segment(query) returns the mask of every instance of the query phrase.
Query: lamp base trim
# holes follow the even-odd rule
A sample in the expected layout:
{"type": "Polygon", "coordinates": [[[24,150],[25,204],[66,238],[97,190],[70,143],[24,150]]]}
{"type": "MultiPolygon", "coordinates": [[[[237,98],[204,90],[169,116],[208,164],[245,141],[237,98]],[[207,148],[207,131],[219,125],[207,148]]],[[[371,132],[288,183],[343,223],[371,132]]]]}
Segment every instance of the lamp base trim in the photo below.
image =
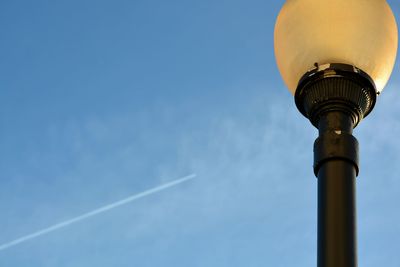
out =
{"type": "Polygon", "coordinates": [[[365,117],[371,112],[375,104],[377,95],[377,91],[374,83],[370,76],[361,70],[353,66],[345,64],[326,64],[320,66],[316,64],[316,69],[310,71],[305,74],[300,81],[295,93],[295,102],[297,107],[302,114],[309,119],[314,126],[318,128],[318,124],[321,117],[324,113],[335,111],[340,111],[349,115],[353,121],[354,127],[365,117]]]}

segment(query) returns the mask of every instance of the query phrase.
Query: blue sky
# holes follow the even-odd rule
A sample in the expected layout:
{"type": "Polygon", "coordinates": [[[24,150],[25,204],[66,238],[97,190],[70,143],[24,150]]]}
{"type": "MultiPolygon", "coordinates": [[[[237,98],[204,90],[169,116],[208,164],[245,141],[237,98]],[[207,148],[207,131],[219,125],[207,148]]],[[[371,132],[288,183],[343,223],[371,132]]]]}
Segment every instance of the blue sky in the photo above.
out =
{"type": "MultiPolygon", "coordinates": [[[[296,109],[292,97],[279,76],[273,53],[273,35],[274,21],[284,1],[237,0],[191,1],[173,0],[95,1],[89,0],[39,1],[4,1],[0,3],[0,169],[0,244],[4,243],[121,199],[193,173],[198,174],[195,179],[81,222],[0,252],[0,266],[58,266],[62,267],[99,266],[216,266],[220,267],[295,266],[316,266],[316,181],[312,169],[312,145],[318,133],[296,109]]],[[[357,185],[358,205],[359,266],[399,266],[400,215],[397,210],[400,199],[400,142],[400,120],[399,63],[394,72],[373,113],[354,130],[361,146],[361,170],[357,185]]],[[[400,5],[396,0],[390,0],[395,16],[400,19],[400,5]]]]}

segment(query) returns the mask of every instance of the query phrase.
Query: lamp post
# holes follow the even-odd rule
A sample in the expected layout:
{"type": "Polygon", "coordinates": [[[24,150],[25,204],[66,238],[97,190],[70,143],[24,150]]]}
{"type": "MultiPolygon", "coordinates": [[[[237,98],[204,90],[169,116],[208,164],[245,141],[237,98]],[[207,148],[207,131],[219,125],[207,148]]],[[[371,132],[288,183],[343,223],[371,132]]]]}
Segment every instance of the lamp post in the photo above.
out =
{"type": "Polygon", "coordinates": [[[389,78],[393,68],[397,52],[398,38],[397,25],[393,14],[386,0],[338,0],[326,1],[304,0],[287,0],[278,16],[275,27],[275,52],[278,68],[288,88],[294,95],[296,105],[299,110],[320,131],[314,145],[314,172],[318,181],[318,244],[317,263],[318,267],[357,267],[355,183],[359,172],[358,153],[358,143],[352,133],[357,124],[372,111],[378,95],[383,89],[389,78]]]}

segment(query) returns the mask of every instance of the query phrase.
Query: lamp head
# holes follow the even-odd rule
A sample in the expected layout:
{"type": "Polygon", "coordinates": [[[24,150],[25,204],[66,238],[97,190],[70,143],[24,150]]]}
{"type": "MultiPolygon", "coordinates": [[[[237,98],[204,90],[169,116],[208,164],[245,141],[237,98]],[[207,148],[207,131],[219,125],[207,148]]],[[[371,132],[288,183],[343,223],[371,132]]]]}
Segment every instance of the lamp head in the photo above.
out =
{"type": "Polygon", "coordinates": [[[304,0],[287,0],[282,9],[276,21],[274,37],[276,61],[282,77],[290,91],[294,94],[301,78],[310,71],[317,70],[318,66],[335,63],[350,65],[355,67],[370,77],[378,93],[382,91],[389,78],[395,63],[398,43],[398,31],[394,15],[386,0],[344,0],[326,1],[304,0]]]}

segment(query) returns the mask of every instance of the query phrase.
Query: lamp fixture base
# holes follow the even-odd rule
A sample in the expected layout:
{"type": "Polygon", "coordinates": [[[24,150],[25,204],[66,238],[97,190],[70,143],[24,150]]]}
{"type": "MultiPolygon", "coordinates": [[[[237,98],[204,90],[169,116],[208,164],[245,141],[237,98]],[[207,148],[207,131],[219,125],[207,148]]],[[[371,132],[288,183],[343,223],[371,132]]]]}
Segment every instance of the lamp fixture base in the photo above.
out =
{"type": "Polygon", "coordinates": [[[321,116],[328,112],[338,111],[346,113],[351,117],[354,127],[365,117],[371,112],[375,104],[378,92],[372,79],[369,75],[360,69],[351,65],[345,64],[329,64],[319,65],[315,63],[316,68],[306,73],[301,79],[295,93],[295,102],[297,107],[302,114],[309,119],[314,126],[318,128],[318,126],[321,116]]]}

